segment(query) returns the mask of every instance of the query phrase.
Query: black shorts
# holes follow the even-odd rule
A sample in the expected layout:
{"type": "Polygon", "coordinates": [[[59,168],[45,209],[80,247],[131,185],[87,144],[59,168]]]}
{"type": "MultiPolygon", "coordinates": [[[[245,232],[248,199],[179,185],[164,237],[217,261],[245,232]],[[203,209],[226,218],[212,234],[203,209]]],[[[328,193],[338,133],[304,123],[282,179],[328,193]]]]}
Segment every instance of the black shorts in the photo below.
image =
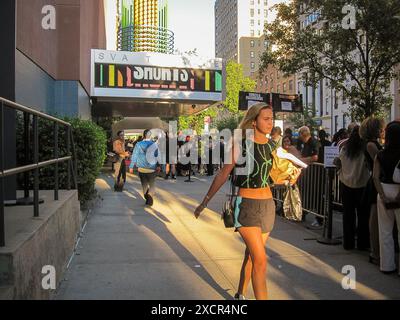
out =
{"type": "Polygon", "coordinates": [[[273,199],[261,200],[252,199],[237,197],[236,201],[235,212],[235,225],[236,229],[243,227],[260,227],[263,234],[264,233],[270,233],[273,229],[275,221],[275,203],[273,199]]]}

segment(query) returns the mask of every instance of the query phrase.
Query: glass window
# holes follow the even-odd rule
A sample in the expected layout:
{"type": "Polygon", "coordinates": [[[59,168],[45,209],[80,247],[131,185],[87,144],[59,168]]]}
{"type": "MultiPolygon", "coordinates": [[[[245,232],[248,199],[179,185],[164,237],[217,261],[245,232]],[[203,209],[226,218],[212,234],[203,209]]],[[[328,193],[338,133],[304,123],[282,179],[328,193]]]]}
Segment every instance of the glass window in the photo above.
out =
{"type": "Polygon", "coordinates": [[[251,20],[250,23],[251,27],[254,27],[254,20],[251,20]]]}
{"type": "Polygon", "coordinates": [[[250,9],[250,16],[253,17],[254,17],[254,9],[250,9]]]}
{"type": "Polygon", "coordinates": [[[252,31],[251,29],[250,33],[251,37],[254,37],[254,33],[255,34],[253,29],[252,31]]]}
{"type": "Polygon", "coordinates": [[[255,41],[253,40],[250,41],[250,46],[253,47],[255,46],[255,41]]]}
{"type": "Polygon", "coordinates": [[[280,93],[280,85],[277,85],[277,93],[280,93]]]}
{"type": "Polygon", "coordinates": [[[286,82],[284,83],[283,84],[283,93],[286,93],[287,86],[286,82]]]}
{"type": "Polygon", "coordinates": [[[335,119],[335,123],[334,128],[335,126],[335,132],[334,130],[335,133],[338,132],[338,116],[337,115],[333,118],[335,119]]]}
{"type": "Polygon", "coordinates": [[[253,62],[251,62],[251,69],[255,69],[255,63],[253,62]]]}
{"type": "Polygon", "coordinates": [[[293,92],[292,91],[294,90],[293,85],[293,80],[290,80],[289,83],[289,91],[293,92]]]}
{"type": "Polygon", "coordinates": [[[255,57],[255,55],[254,51],[251,51],[250,53],[250,57],[253,58],[255,57]]]}

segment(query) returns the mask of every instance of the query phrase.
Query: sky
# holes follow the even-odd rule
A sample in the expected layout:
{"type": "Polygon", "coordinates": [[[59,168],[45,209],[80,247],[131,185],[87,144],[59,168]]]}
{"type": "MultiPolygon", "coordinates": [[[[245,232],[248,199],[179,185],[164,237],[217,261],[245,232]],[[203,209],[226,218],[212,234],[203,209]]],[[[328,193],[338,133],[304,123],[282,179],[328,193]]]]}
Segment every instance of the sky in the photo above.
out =
{"type": "MultiPolygon", "coordinates": [[[[211,58],[215,58],[215,31],[214,8],[215,0],[168,0],[169,6],[169,29],[175,33],[175,48],[181,52],[197,49],[197,52],[200,57],[211,58]]],[[[116,24],[115,20],[116,12],[116,0],[105,0],[107,11],[106,23],[107,33],[107,50],[116,50],[116,24]]],[[[271,7],[278,2],[286,2],[289,0],[268,0],[268,6],[271,7]]],[[[274,13],[270,11],[268,19],[270,21],[274,19],[274,13]]]]}
{"type": "MultiPolygon", "coordinates": [[[[168,0],[169,6],[169,29],[175,33],[175,48],[182,52],[192,50],[196,48],[199,56],[210,58],[215,57],[214,12],[214,4],[215,0],[168,0]]],[[[107,50],[115,50],[115,45],[116,41],[115,30],[116,0],[106,0],[107,14],[107,20],[106,24],[107,30],[107,50]]]]}

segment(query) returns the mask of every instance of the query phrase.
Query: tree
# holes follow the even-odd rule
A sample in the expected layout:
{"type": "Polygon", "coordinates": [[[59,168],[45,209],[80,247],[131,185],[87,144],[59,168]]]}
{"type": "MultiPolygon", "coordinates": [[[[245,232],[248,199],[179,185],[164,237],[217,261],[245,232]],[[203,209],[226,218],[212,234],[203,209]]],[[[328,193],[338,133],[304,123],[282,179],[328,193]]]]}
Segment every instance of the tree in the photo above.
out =
{"type": "Polygon", "coordinates": [[[209,108],[195,115],[189,116],[180,116],[178,122],[179,129],[183,130],[186,129],[191,129],[196,130],[197,133],[202,133],[204,126],[204,117],[209,116],[214,120],[212,127],[222,128],[223,125],[227,125],[229,129],[239,122],[242,112],[238,112],[239,96],[239,91],[254,91],[257,82],[243,75],[243,66],[233,61],[228,61],[226,69],[226,101],[219,107],[215,107],[209,108]]]}
{"type": "Polygon", "coordinates": [[[239,97],[239,91],[247,91],[249,92],[254,91],[256,85],[256,81],[244,76],[243,71],[243,66],[231,60],[232,61],[228,61],[226,68],[226,100],[224,104],[226,108],[230,111],[234,113],[238,113],[239,97]]]}
{"type": "Polygon", "coordinates": [[[215,107],[211,107],[197,114],[188,116],[180,116],[178,119],[178,126],[179,130],[186,130],[190,129],[194,130],[198,133],[196,134],[201,134],[203,133],[204,125],[204,118],[208,116],[212,119],[216,117],[217,113],[217,108],[215,107]]]}
{"type": "Polygon", "coordinates": [[[396,77],[394,67],[400,63],[400,2],[396,0],[293,0],[288,4],[280,4],[276,6],[277,12],[277,19],[266,26],[267,39],[271,44],[262,57],[263,70],[270,64],[276,64],[284,73],[288,74],[305,71],[303,79],[307,85],[316,85],[326,78],[329,82],[329,86],[340,92],[345,93],[345,97],[351,102],[349,113],[352,118],[359,121],[366,117],[384,112],[391,104],[391,98],[388,93],[391,80],[396,77]],[[300,27],[300,19],[303,15],[309,18],[310,25],[300,27]]]}

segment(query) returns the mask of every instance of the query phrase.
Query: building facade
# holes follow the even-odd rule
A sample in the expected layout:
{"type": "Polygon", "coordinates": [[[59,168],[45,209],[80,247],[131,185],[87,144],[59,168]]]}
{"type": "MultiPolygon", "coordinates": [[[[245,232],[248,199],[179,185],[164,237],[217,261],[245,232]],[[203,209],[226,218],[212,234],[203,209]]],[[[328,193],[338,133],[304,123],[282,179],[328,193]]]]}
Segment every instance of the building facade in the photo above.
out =
{"type": "MultiPolygon", "coordinates": [[[[331,87],[328,79],[324,79],[314,86],[308,86],[306,79],[311,76],[305,69],[297,74],[297,85],[298,93],[303,95],[304,108],[306,108],[315,115],[315,119],[322,129],[325,129],[328,133],[332,135],[342,128],[347,128],[352,121],[348,113],[351,106],[350,102],[346,97],[345,92],[339,91],[331,87]]],[[[317,29],[321,29],[322,23],[319,18],[319,12],[308,13],[306,7],[303,3],[299,9],[299,24],[301,29],[311,27],[317,29]]],[[[400,94],[399,89],[400,87],[399,80],[394,79],[391,84],[388,93],[392,96],[393,100],[392,107],[388,116],[387,121],[393,120],[400,117],[400,94]]],[[[350,86],[352,81],[348,80],[346,85],[350,86]]],[[[400,66],[397,71],[400,72],[400,66]]]]}
{"type": "Polygon", "coordinates": [[[240,39],[243,37],[260,37],[264,32],[264,26],[267,20],[268,14],[268,0],[216,0],[214,9],[215,13],[215,47],[216,57],[228,60],[233,60],[239,62],[240,50],[240,39]]]}
{"type": "Polygon", "coordinates": [[[18,0],[16,7],[16,39],[15,62],[15,101],[53,115],[62,116],[80,117],[84,119],[91,119],[90,86],[90,70],[91,48],[106,48],[104,4],[102,0],[49,0],[45,1],[37,0],[18,0]],[[50,24],[54,18],[54,28],[44,28],[43,21],[50,24]],[[49,7],[49,11],[44,10],[49,7]]]}
{"type": "Polygon", "coordinates": [[[174,50],[174,33],[168,29],[168,4],[167,0],[117,0],[118,14],[118,50],[122,51],[139,52],[155,52],[172,54],[174,50]]]}
{"type": "Polygon", "coordinates": [[[245,76],[254,78],[261,66],[261,57],[264,52],[268,46],[268,43],[265,39],[264,35],[260,37],[241,37],[239,41],[238,59],[238,63],[243,64],[243,72],[245,76]]]}
{"type": "Polygon", "coordinates": [[[256,91],[264,93],[277,93],[291,95],[297,94],[296,85],[296,75],[290,75],[286,77],[276,66],[272,65],[268,65],[267,69],[260,75],[257,71],[254,75],[250,77],[256,81],[256,91]]]}

